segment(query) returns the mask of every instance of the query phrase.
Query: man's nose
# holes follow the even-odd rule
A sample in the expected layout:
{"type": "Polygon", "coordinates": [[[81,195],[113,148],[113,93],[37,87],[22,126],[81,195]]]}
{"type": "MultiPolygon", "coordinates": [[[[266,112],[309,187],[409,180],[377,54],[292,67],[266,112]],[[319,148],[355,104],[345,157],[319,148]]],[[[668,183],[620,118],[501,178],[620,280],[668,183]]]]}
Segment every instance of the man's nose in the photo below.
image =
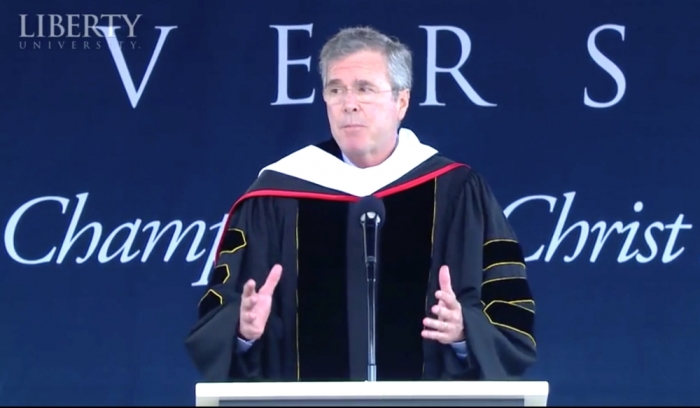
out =
{"type": "Polygon", "coordinates": [[[346,112],[354,112],[358,110],[359,106],[359,105],[353,92],[348,92],[344,95],[343,100],[343,110],[346,112]]]}

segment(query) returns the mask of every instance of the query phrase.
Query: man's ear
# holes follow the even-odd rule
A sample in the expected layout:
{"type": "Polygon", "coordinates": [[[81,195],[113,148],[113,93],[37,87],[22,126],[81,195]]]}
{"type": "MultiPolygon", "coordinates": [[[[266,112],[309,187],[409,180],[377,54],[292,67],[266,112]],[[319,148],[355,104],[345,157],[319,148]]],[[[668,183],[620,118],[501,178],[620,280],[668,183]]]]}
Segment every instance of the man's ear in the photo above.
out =
{"type": "Polygon", "coordinates": [[[410,99],[410,90],[403,90],[399,92],[397,97],[398,111],[398,119],[399,121],[403,120],[406,114],[409,105],[410,99]]]}

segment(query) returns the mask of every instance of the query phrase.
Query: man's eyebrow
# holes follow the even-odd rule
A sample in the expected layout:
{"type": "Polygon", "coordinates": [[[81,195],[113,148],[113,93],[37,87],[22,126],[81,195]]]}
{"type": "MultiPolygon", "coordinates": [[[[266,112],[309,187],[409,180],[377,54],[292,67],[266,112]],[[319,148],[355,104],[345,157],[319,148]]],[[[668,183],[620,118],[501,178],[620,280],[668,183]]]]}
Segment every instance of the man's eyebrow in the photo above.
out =
{"type": "MultiPolygon", "coordinates": [[[[362,79],[353,82],[354,87],[355,86],[367,86],[376,87],[376,85],[370,81],[362,79]]],[[[342,85],[342,81],[338,79],[334,79],[329,81],[326,85],[327,86],[335,86],[342,85]]]]}
{"type": "Polygon", "coordinates": [[[359,81],[355,81],[355,84],[359,86],[370,86],[372,87],[377,86],[371,82],[367,80],[357,80],[359,81]]]}
{"type": "Polygon", "coordinates": [[[341,83],[341,81],[337,79],[334,79],[330,81],[325,85],[328,86],[333,86],[340,85],[341,83]]]}

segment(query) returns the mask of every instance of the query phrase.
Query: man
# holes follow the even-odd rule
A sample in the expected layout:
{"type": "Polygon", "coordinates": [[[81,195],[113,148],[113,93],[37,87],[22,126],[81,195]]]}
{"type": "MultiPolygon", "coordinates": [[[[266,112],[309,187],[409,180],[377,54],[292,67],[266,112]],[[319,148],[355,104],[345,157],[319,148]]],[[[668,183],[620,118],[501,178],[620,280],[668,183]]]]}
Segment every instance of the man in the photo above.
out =
{"type": "Polygon", "coordinates": [[[447,159],[419,141],[411,130],[399,128],[408,108],[412,77],[410,52],[405,46],[370,28],[343,29],[324,46],[319,60],[332,139],[298,151],[263,169],[255,182],[231,210],[207,292],[199,303],[199,319],[185,343],[205,381],[260,381],[366,380],[367,370],[367,298],[362,229],[359,220],[348,215],[360,197],[373,195],[382,199],[386,208],[379,249],[376,351],[377,380],[501,380],[518,378],[537,358],[533,334],[534,302],[527,283],[522,252],[517,240],[487,184],[473,169],[447,159]]]}

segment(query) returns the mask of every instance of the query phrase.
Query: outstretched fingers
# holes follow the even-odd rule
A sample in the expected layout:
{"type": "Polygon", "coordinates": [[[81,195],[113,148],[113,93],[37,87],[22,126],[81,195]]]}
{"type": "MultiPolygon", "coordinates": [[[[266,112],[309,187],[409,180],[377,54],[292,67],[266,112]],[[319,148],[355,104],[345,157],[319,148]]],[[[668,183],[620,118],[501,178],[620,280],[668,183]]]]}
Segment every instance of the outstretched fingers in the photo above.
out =
{"type": "Polygon", "coordinates": [[[255,306],[257,302],[257,295],[255,291],[255,283],[253,279],[248,280],[244,286],[242,295],[241,300],[241,306],[243,310],[252,310],[255,306]]]}
{"type": "Polygon", "coordinates": [[[280,280],[282,271],[282,265],[277,264],[272,267],[264,284],[259,290],[259,294],[268,296],[272,296],[275,289],[280,280]]]}

